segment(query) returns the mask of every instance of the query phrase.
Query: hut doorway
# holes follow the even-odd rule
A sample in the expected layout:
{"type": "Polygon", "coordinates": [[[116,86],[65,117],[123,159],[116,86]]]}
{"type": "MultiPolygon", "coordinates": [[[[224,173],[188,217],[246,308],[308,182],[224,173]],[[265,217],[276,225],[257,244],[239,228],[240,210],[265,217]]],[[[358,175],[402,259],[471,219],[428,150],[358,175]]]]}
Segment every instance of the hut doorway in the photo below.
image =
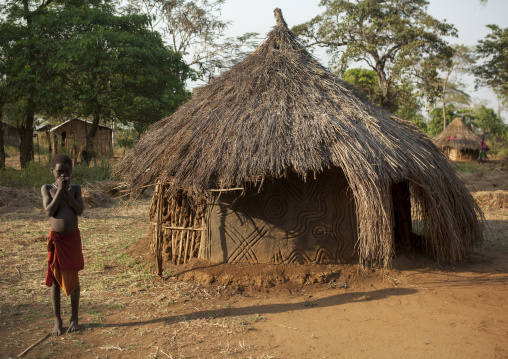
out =
{"type": "Polygon", "coordinates": [[[265,182],[260,193],[256,190],[241,196],[231,192],[214,192],[208,203],[205,216],[206,226],[206,234],[200,250],[200,257],[214,262],[233,263],[297,263],[301,264],[348,263],[356,260],[355,245],[357,238],[354,202],[348,190],[347,180],[340,169],[330,169],[305,182],[297,177],[265,182]]]}
{"type": "Polygon", "coordinates": [[[392,187],[393,215],[394,219],[394,236],[395,248],[399,250],[408,251],[413,248],[412,235],[411,203],[410,196],[410,190],[409,181],[405,180],[400,182],[394,183],[392,187]]]}

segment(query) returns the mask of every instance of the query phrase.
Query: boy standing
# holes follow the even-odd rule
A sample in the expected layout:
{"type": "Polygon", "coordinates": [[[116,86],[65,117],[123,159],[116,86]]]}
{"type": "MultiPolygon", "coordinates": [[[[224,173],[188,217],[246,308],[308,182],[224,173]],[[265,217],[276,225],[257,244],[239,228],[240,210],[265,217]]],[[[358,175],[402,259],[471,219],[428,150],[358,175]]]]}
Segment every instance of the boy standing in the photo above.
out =
{"type": "Polygon", "coordinates": [[[60,308],[60,288],[62,288],[67,296],[71,295],[71,308],[72,312],[68,332],[74,332],[79,330],[78,323],[78,313],[80,294],[78,271],[84,268],[84,264],[77,216],[83,213],[83,203],[81,195],[81,189],[79,185],[70,185],[70,178],[72,171],[72,161],[66,154],[56,154],[51,161],[51,172],[56,180],[53,184],[43,185],[41,191],[44,211],[51,219],[51,229],[48,240],[48,269],[46,277],[46,285],[51,287],[52,305],[55,318],[55,325],[52,332],[53,335],[59,335],[63,332],[60,308]]]}

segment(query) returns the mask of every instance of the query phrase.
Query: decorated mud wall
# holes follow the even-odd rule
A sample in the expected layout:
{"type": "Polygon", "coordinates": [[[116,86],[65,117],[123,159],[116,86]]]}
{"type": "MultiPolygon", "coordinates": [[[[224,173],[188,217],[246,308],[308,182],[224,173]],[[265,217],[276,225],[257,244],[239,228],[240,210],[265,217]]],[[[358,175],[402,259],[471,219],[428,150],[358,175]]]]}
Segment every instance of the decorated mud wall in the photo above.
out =
{"type": "Polygon", "coordinates": [[[330,170],[305,182],[296,178],[265,183],[261,192],[255,191],[241,196],[233,192],[213,192],[208,201],[206,209],[206,232],[199,257],[216,262],[239,263],[320,263],[352,262],[355,258],[354,246],[357,236],[354,203],[348,189],[346,178],[341,170],[330,170]]]}
{"type": "Polygon", "coordinates": [[[156,185],[150,213],[150,226],[151,248],[157,259],[160,274],[162,270],[162,263],[183,264],[195,257],[222,263],[283,263],[294,264],[319,263],[346,263],[356,261],[355,244],[357,237],[355,207],[346,179],[342,171],[334,168],[305,181],[298,178],[268,181],[261,188],[243,193],[239,191],[211,191],[206,203],[196,204],[193,199],[181,193],[169,198],[167,185],[156,185]]]}

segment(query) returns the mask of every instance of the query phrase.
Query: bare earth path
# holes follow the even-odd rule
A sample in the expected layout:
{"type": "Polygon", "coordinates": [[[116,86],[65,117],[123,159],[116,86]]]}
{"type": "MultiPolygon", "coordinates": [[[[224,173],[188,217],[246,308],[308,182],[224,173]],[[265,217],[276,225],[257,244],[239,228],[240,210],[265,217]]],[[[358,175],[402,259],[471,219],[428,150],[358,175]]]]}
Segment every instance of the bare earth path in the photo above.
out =
{"type": "MultiPolygon", "coordinates": [[[[508,205],[489,199],[489,192],[508,190],[498,172],[486,171],[481,174],[469,174],[465,177],[472,192],[482,192],[479,202],[483,206],[490,228],[484,248],[477,250],[469,262],[455,266],[438,264],[420,255],[403,255],[395,259],[391,270],[363,270],[355,266],[288,267],[280,266],[244,266],[234,267],[196,262],[186,267],[166,267],[162,280],[154,275],[146,239],[149,198],[145,198],[128,208],[117,204],[88,208],[80,220],[86,267],[81,276],[82,292],[80,318],[81,332],[46,339],[28,352],[26,358],[377,358],[508,358],[508,205]]],[[[17,191],[15,202],[0,201],[0,346],[0,358],[13,358],[52,329],[50,294],[44,283],[46,251],[44,237],[50,226],[42,212],[36,194],[17,191]]],[[[70,304],[68,298],[62,298],[64,328],[68,323],[70,304]]],[[[0,188],[0,197],[11,194],[17,190],[0,188]]]]}

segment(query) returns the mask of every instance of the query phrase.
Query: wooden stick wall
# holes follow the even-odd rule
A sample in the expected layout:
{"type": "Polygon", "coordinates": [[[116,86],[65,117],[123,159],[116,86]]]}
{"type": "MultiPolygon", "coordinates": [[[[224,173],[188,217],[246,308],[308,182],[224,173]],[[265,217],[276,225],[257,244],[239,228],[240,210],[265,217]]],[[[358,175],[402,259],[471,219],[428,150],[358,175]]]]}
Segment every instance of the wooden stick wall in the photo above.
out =
{"type": "MultiPolygon", "coordinates": [[[[203,234],[202,220],[203,214],[203,205],[195,205],[192,199],[181,192],[171,198],[167,194],[168,185],[157,184],[153,195],[150,213],[150,228],[151,246],[152,252],[156,255],[157,261],[168,262],[172,264],[185,264],[191,259],[197,257],[203,234]]],[[[162,263],[158,266],[161,273],[162,263]]]]}

